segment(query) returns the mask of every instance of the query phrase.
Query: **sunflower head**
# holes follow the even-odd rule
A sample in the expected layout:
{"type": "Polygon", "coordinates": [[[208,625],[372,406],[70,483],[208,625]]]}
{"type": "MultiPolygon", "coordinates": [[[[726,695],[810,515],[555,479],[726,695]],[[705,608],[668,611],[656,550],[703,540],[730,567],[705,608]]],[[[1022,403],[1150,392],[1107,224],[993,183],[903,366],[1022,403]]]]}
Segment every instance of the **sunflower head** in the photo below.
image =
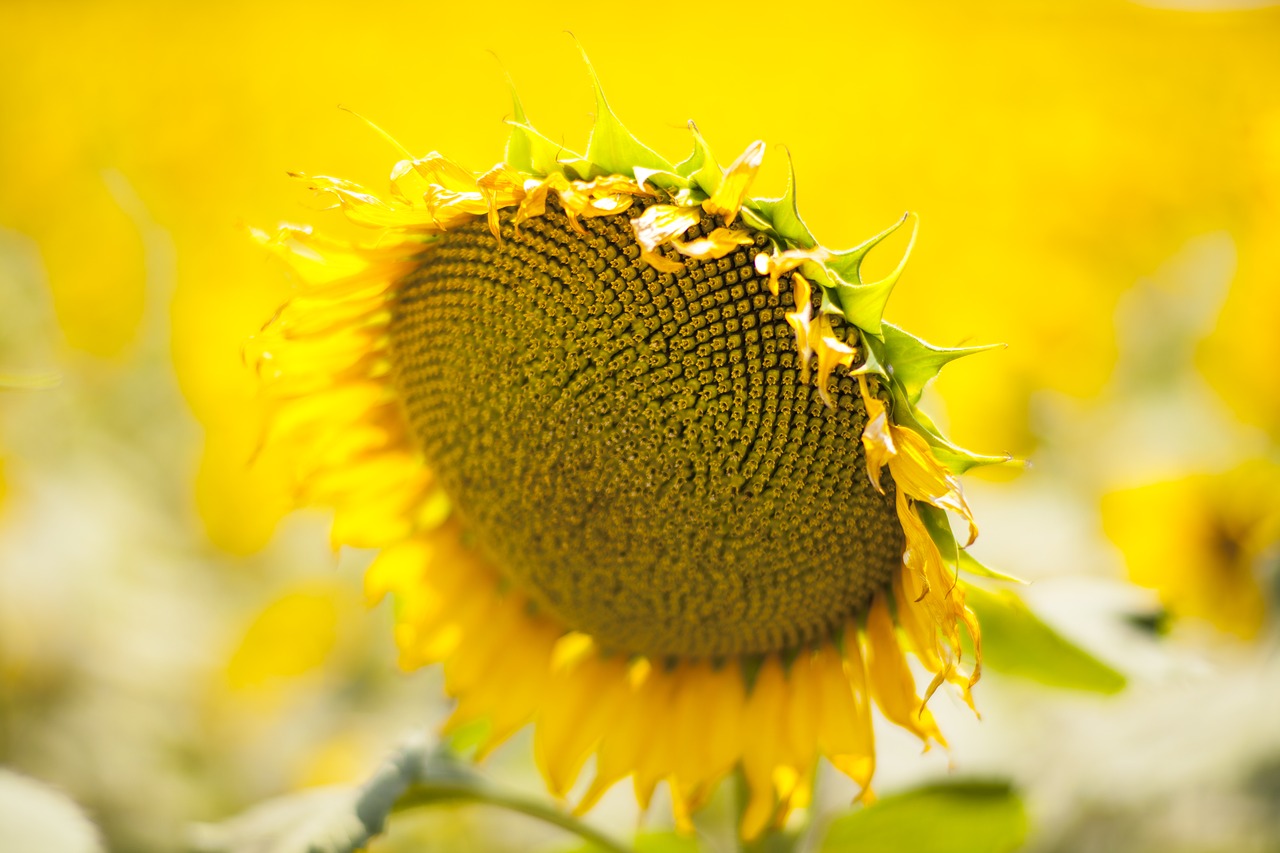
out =
{"type": "Polygon", "coordinates": [[[580,807],[629,774],[642,804],[667,781],[681,822],[735,766],[744,773],[752,793],[741,830],[750,837],[804,803],[817,757],[825,756],[866,788],[875,765],[870,706],[928,742],[943,740],[925,705],[932,690],[949,681],[968,699],[979,661],[961,661],[962,629],[980,649],[947,512],[963,520],[970,543],[977,532],[955,475],[998,458],[976,456],[944,440],[915,406],[923,387],[946,362],[983,348],[940,349],[882,321],[883,307],[903,268],[865,282],[861,261],[908,218],[850,250],[834,251],[818,243],[797,213],[793,179],[778,199],[750,195],[767,146],[757,141],[723,169],[692,124],[693,153],[675,165],[639,142],[617,120],[596,83],[597,120],[584,155],[573,154],[532,129],[517,99],[505,159],[478,175],[435,153],[398,161],[385,198],[337,178],[298,176],[376,237],[366,246],[341,244],[297,227],[260,237],[287,258],[304,283],[256,340],[257,365],[274,415],[268,441],[289,445],[297,459],[299,501],[335,507],[334,542],[382,549],[367,578],[371,599],[394,591],[403,663],[444,662],[448,689],[459,701],[451,725],[485,719],[488,748],[533,721],[537,758],[553,792],[565,794],[594,753],[595,777],[580,807]],[[933,676],[921,699],[906,660],[908,652],[933,676]]]}

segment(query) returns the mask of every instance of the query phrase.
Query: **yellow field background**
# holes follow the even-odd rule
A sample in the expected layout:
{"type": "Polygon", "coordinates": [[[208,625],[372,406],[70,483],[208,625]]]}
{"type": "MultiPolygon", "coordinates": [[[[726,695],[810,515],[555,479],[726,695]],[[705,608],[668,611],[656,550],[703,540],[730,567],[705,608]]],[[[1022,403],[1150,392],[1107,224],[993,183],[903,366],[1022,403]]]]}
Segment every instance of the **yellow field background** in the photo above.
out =
{"type": "MultiPolygon", "coordinates": [[[[116,850],[176,850],[188,821],[220,819],[266,797],[317,783],[358,780],[408,728],[439,720],[444,705],[434,673],[395,674],[388,613],[364,611],[358,588],[363,555],[328,552],[321,517],[282,519],[290,503],[284,459],[253,458],[261,420],[241,347],[288,293],[286,279],[246,231],[288,220],[343,230],[336,215],[315,210],[286,170],[344,176],[381,191],[398,152],[343,106],[375,122],[418,155],[435,149],[479,172],[502,158],[510,74],[539,130],[581,151],[591,124],[592,93],[574,38],[589,52],[615,110],[638,136],[674,160],[687,153],[691,118],[726,163],[757,137],[773,143],[757,191],[781,193],[791,153],[803,215],[826,244],[853,245],[912,209],[921,215],[921,238],[886,316],[937,344],[1007,342],[1008,348],[948,369],[925,404],[963,445],[1031,459],[1029,471],[983,475],[970,486],[988,557],[1037,582],[1028,598],[1062,629],[1133,674],[1131,691],[1110,703],[990,686],[986,723],[960,723],[953,763],[966,771],[1010,775],[1028,790],[1035,850],[1265,851],[1280,838],[1280,730],[1264,711],[1277,707],[1274,609],[1280,485],[1280,8],[1193,8],[1095,0],[1048,2],[781,4],[323,2],[172,4],[4,0],[0,19],[0,765],[60,788],[85,808],[116,850]],[[1167,610],[1164,640],[1116,625],[1167,610]]],[[[527,849],[525,831],[460,810],[428,826],[448,849],[527,849]]],[[[881,766],[886,787],[947,768],[945,757],[918,758],[889,742],[881,766]]],[[[494,773],[529,782],[527,743],[497,756],[494,773]]],[[[889,270],[906,243],[897,241],[868,262],[889,270]]],[[[632,821],[623,805],[606,806],[600,821],[632,821]]]]}

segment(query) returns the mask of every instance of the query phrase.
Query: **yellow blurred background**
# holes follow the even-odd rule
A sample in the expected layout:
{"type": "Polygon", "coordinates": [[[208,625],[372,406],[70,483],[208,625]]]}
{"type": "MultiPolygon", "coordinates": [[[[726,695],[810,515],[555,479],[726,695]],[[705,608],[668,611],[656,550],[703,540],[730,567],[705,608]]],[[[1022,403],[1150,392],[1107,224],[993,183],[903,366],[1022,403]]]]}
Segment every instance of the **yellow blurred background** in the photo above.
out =
{"type": "MultiPolygon", "coordinates": [[[[1124,598],[1121,610],[1172,613],[1174,632],[1161,651],[1118,652],[1125,662],[1212,657],[1215,678],[1266,672],[1280,505],[1280,8],[1105,1],[851,4],[560,4],[7,2],[0,6],[0,697],[0,763],[59,785],[88,807],[118,849],[170,850],[186,820],[218,818],[269,794],[312,783],[356,778],[405,727],[440,713],[433,676],[394,677],[386,613],[362,613],[358,592],[361,556],[326,553],[318,517],[279,524],[290,503],[284,459],[252,459],[261,421],[240,349],[286,295],[286,279],[246,234],[283,220],[342,226],[309,206],[285,170],[340,175],[379,189],[398,153],[342,105],[376,122],[417,154],[435,149],[478,171],[500,160],[510,105],[503,74],[510,71],[539,130],[580,150],[590,126],[591,90],[569,29],[590,54],[617,112],[636,134],[674,159],[686,153],[690,118],[727,161],[755,137],[785,146],[795,163],[802,212],[825,243],[851,246],[911,208],[922,217],[921,239],[887,316],[938,344],[1007,341],[1008,349],[945,373],[928,403],[961,444],[1028,457],[1037,465],[1014,483],[975,483],[973,496],[992,513],[983,540],[1013,573],[1043,579],[1038,601],[1053,610],[1053,578],[1078,573],[1116,585],[1126,571],[1153,595],[1124,598]],[[142,784],[169,792],[140,802],[115,775],[132,760],[142,784]],[[62,376],[54,390],[4,389],[51,373],[62,376]]],[[[1045,808],[1038,849],[1082,849],[1078,810],[1045,808]]],[[[1246,849],[1230,831],[1263,832],[1243,817],[1223,829],[1226,846],[1160,846],[1161,850],[1246,849]]],[[[785,159],[775,146],[758,189],[782,191],[785,159]]],[[[1259,755],[1280,763],[1280,731],[1264,731],[1259,755]]],[[[1127,850],[1148,849],[1149,833],[1123,823],[1127,850]]],[[[890,269],[900,242],[872,261],[890,269]]],[[[1053,792],[1072,803],[1085,782],[1053,792]]]]}

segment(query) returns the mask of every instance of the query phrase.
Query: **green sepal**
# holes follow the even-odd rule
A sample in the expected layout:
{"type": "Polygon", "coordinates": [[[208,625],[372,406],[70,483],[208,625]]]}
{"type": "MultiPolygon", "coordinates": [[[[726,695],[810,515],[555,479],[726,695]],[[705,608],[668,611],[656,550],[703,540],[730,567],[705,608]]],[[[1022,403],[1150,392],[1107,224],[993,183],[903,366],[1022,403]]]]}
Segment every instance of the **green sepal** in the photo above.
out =
{"type": "Polygon", "coordinates": [[[862,261],[870,251],[899,229],[911,215],[907,214],[896,223],[853,249],[835,253],[824,264],[829,271],[846,319],[851,323],[877,336],[882,335],[882,319],[885,307],[894,287],[904,270],[918,236],[918,218],[913,226],[910,242],[896,268],[877,282],[863,283],[860,272],[862,261]]]}
{"type": "Polygon", "coordinates": [[[758,214],[767,224],[769,229],[795,247],[809,249],[817,245],[817,241],[799,214],[796,197],[796,182],[793,162],[789,152],[784,149],[787,157],[788,169],[788,180],[786,189],[783,195],[777,198],[752,198],[745,200],[743,208],[758,214]]]}
{"type": "Polygon", "coordinates": [[[949,518],[944,510],[922,502],[917,502],[916,507],[926,528],[945,559],[952,568],[971,575],[1022,585],[1027,585],[1027,581],[990,568],[976,559],[965,548],[960,548],[952,530],[949,518]]]}
{"type": "MultiPolygon", "coordinates": [[[[956,445],[944,438],[931,420],[911,403],[900,383],[895,378],[888,381],[893,404],[892,418],[896,424],[913,429],[923,436],[930,445],[936,458],[953,474],[963,474],[972,468],[986,465],[1005,464],[1014,461],[1010,454],[994,455],[978,454],[956,445]]],[[[869,351],[874,352],[881,363],[889,365],[889,370],[894,369],[883,349],[883,342],[872,337],[863,335],[863,339],[869,351]]]]}
{"type": "Polygon", "coordinates": [[[889,323],[882,323],[882,334],[885,353],[892,367],[894,377],[902,386],[905,396],[913,405],[918,402],[924,387],[950,362],[966,356],[1003,347],[1003,343],[955,348],[942,348],[934,346],[889,323]]]}
{"type": "Polygon", "coordinates": [[[632,174],[632,170],[637,166],[662,172],[674,172],[674,167],[666,159],[643,144],[623,125],[609,106],[597,75],[586,53],[583,49],[582,54],[590,76],[596,103],[596,117],[587,146],[586,159],[591,165],[591,174],[583,177],[617,174],[632,174]]]}
{"type": "Polygon", "coordinates": [[[505,163],[513,169],[539,177],[560,173],[571,179],[584,178],[590,170],[590,163],[580,155],[545,136],[526,123],[509,120],[508,124],[512,129],[507,146],[505,163]]]}
{"type": "Polygon", "coordinates": [[[1008,590],[990,591],[965,583],[966,603],[976,614],[982,633],[982,659],[984,667],[1053,687],[1114,695],[1125,687],[1126,679],[1123,674],[1070,641],[1037,617],[1018,596],[1008,590]]]}
{"type": "Polygon", "coordinates": [[[946,512],[941,509],[920,501],[915,501],[915,507],[927,531],[937,546],[944,560],[954,571],[958,565],[962,551],[959,547],[946,512]]]}
{"type": "Polygon", "coordinates": [[[709,197],[718,189],[723,180],[723,171],[716,161],[709,147],[694,122],[690,121],[689,126],[694,142],[694,149],[690,156],[675,166],[675,173],[687,179],[709,197]]]}
{"type": "Polygon", "coordinates": [[[1008,782],[1000,781],[971,780],[936,783],[888,796],[872,805],[835,818],[827,828],[820,847],[821,853],[1009,853],[1023,847],[1029,830],[1029,820],[1021,799],[1008,782]]]}
{"type": "Polygon", "coordinates": [[[543,178],[556,172],[573,178],[585,173],[588,167],[582,157],[538,132],[530,123],[514,83],[508,74],[507,80],[512,101],[512,117],[507,122],[511,129],[506,146],[504,162],[512,169],[543,178]]]}

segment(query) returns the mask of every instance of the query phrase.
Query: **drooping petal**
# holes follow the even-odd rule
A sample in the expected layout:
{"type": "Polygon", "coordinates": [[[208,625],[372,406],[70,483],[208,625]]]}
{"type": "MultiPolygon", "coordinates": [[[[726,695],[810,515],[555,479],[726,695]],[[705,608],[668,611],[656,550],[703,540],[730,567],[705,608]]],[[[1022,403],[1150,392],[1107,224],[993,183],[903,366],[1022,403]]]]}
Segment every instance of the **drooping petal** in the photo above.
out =
{"type": "Polygon", "coordinates": [[[736,218],[746,195],[762,163],[766,148],[765,143],[761,141],[754,141],[730,166],[725,172],[723,180],[712,196],[702,203],[702,207],[708,214],[721,216],[726,226],[731,225],[736,218]]]}
{"type": "Polygon", "coordinates": [[[680,254],[698,260],[717,259],[729,254],[742,246],[752,245],[753,237],[746,231],[723,228],[716,228],[708,236],[690,241],[686,243],[677,238],[672,238],[671,243],[680,254]]]}
{"type": "Polygon", "coordinates": [[[649,207],[637,218],[630,220],[636,240],[644,251],[652,253],[660,246],[680,237],[690,228],[697,225],[701,218],[701,211],[695,207],[680,207],[672,205],[656,204],[649,207]]]}
{"type": "Polygon", "coordinates": [[[778,280],[781,275],[799,268],[806,263],[824,261],[830,254],[828,250],[822,247],[811,249],[793,249],[782,251],[776,251],[772,254],[761,253],[757,254],[754,261],[755,269],[759,274],[769,276],[768,286],[774,295],[778,295],[778,280]]]}

